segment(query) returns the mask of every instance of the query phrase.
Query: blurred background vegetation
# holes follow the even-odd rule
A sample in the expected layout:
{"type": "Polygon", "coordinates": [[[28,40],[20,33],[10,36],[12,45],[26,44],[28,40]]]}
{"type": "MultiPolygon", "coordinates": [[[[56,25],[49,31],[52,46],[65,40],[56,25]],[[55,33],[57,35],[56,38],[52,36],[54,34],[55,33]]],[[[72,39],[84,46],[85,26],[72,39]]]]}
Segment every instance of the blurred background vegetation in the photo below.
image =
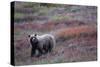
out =
{"type": "Polygon", "coordinates": [[[19,22],[32,21],[37,21],[35,22],[42,21],[40,22],[44,21],[43,22],[54,20],[52,21],[67,20],[73,20],[71,19],[76,20],[88,22],[97,22],[95,19],[97,18],[96,13],[97,13],[96,11],[97,7],[91,7],[87,6],[83,7],[85,6],[75,5],[77,6],[71,5],[56,4],[46,3],[36,3],[28,2],[30,3],[24,2],[16,2],[15,5],[15,16],[14,14],[15,18],[15,22],[19,22]]]}

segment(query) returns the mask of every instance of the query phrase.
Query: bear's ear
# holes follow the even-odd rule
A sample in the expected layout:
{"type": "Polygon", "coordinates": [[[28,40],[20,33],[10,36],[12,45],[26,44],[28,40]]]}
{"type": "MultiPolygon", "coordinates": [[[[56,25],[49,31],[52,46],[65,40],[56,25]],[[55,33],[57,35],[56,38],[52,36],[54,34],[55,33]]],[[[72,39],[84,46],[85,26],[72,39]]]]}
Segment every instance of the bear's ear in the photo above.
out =
{"type": "Polygon", "coordinates": [[[30,37],[30,35],[27,36],[30,37]]]}
{"type": "Polygon", "coordinates": [[[37,36],[36,32],[34,35],[35,36],[37,36]]]}

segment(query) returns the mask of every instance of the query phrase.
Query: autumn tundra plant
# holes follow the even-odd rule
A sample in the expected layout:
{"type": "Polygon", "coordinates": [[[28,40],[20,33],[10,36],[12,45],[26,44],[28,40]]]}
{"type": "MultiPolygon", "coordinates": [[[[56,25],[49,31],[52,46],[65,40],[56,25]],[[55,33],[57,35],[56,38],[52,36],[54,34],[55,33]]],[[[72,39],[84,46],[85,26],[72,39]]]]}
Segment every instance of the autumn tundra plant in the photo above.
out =
{"type": "Polygon", "coordinates": [[[57,37],[56,39],[60,40],[58,39],[63,40],[70,39],[70,38],[84,36],[88,36],[89,35],[90,36],[94,34],[96,34],[96,26],[93,25],[93,26],[84,25],[84,26],[71,27],[67,28],[63,28],[56,31],[55,34],[57,37]]]}

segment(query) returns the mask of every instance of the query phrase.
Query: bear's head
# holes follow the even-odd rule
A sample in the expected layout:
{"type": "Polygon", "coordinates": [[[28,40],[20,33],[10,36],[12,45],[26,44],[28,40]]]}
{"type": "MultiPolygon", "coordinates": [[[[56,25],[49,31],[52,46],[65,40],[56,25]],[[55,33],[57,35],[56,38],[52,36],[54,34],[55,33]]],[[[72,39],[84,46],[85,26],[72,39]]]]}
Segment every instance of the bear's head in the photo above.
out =
{"type": "Polygon", "coordinates": [[[38,43],[37,34],[33,34],[35,35],[28,35],[29,39],[30,39],[30,43],[33,45],[39,44],[38,43]]]}

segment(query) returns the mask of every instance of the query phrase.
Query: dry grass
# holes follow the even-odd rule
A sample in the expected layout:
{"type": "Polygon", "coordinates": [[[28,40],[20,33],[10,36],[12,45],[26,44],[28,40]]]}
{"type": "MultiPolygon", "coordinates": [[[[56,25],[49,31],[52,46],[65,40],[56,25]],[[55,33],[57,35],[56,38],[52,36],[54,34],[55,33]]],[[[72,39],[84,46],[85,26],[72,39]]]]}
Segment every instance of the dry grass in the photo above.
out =
{"type": "MultiPolygon", "coordinates": [[[[96,41],[97,41],[96,32],[97,34],[96,30],[96,26],[92,25],[94,26],[89,25],[91,26],[85,25],[80,26],[70,27],[66,28],[58,29],[54,32],[53,32],[56,36],[57,38],[58,36],[57,40],[60,39],[64,39],[64,41],[62,40],[57,41],[56,46],[53,52],[50,53],[42,56],[39,58],[34,57],[32,58],[30,57],[31,47],[29,41],[27,40],[28,38],[26,34],[22,33],[25,30],[21,30],[20,33],[21,34],[15,34],[15,45],[14,43],[15,47],[15,59],[16,65],[20,65],[35,64],[40,64],[55,63],[70,62],[83,61],[87,61],[96,60],[97,58],[97,50],[96,52],[97,48],[96,41]],[[84,34],[88,35],[86,37],[84,36],[80,36],[82,33],[82,35],[84,34]],[[60,37],[62,38],[59,38],[60,37]]],[[[17,31],[16,33],[18,33],[17,31]]]]}

